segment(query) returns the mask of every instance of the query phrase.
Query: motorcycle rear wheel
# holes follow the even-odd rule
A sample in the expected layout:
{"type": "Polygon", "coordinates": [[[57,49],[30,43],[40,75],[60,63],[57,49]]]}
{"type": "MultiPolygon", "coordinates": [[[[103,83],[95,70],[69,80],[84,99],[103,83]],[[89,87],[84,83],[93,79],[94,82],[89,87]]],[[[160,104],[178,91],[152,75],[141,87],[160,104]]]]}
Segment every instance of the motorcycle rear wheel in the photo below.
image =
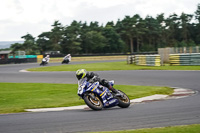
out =
{"type": "Polygon", "coordinates": [[[125,93],[119,90],[117,91],[120,91],[121,94],[122,92],[123,96],[124,97],[115,97],[117,98],[119,102],[118,106],[122,108],[128,108],[130,105],[130,99],[129,98],[125,93]]]}
{"type": "Polygon", "coordinates": [[[103,105],[100,99],[96,96],[95,95],[95,94],[91,92],[87,94],[86,95],[84,98],[85,103],[92,109],[95,110],[102,110],[103,106],[103,105]]]}

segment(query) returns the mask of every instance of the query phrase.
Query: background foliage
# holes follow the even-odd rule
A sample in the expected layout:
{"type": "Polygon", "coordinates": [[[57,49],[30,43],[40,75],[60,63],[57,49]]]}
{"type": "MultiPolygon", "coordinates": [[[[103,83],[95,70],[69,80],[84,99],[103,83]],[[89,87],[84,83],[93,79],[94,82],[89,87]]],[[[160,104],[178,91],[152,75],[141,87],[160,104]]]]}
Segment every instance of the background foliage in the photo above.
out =
{"type": "Polygon", "coordinates": [[[115,23],[112,21],[107,23],[105,26],[101,25],[97,22],[90,22],[89,24],[85,22],[78,22],[75,20],[69,25],[64,26],[57,20],[51,25],[52,29],[46,32],[42,32],[38,37],[33,37],[30,33],[21,37],[25,40],[23,44],[16,43],[11,46],[13,51],[21,50],[25,50],[27,54],[44,54],[45,51],[60,51],[64,54],[70,53],[73,54],[105,53],[113,53],[140,52],[155,51],[159,48],[164,47],[174,47],[191,46],[195,46],[200,44],[200,4],[197,4],[197,10],[192,14],[185,14],[184,12],[179,16],[174,13],[167,17],[165,17],[164,13],[158,14],[156,18],[154,18],[151,16],[146,16],[145,18],[141,18],[140,15],[136,14],[132,16],[125,16],[123,20],[119,20],[115,23]]]}

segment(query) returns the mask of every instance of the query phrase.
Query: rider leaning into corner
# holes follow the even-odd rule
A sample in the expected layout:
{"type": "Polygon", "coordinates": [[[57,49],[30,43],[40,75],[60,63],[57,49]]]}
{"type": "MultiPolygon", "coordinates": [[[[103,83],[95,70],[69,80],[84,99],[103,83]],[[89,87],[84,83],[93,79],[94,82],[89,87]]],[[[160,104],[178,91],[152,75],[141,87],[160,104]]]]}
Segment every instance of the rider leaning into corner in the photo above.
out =
{"type": "Polygon", "coordinates": [[[94,82],[98,81],[101,85],[106,87],[113,92],[115,96],[121,96],[121,95],[117,90],[112,87],[106,79],[100,79],[98,74],[97,74],[93,72],[88,72],[84,69],[80,69],[76,71],[76,76],[78,80],[82,80],[80,79],[87,78],[85,79],[89,82],[94,82]]]}
{"type": "Polygon", "coordinates": [[[49,55],[45,55],[47,56],[42,59],[43,64],[45,62],[49,63],[50,59],[50,56],[49,55]]]}
{"type": "Polygon", "coordinates": [[[70,63],[71,59],[71,54],[67,54],[63,59],[64,60],[68,59],[70,63]]]}

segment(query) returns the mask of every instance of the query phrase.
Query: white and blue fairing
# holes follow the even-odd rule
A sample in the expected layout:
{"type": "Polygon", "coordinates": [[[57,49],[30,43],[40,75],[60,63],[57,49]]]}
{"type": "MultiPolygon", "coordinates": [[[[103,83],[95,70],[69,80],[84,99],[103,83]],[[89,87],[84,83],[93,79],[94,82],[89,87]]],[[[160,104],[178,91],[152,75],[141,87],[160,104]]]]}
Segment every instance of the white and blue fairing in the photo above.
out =
{"type": "Polygon", "coordinates": [[[78,90],[77,94],[80,96],[82,96],[85,92],[85,87],[89,86],[88,85],[88,81],[87,83],[86,78],[82,78],[84,79],[80,79],[78,82],[78,90]]]}
{"type": "MultiPolygon", "coordinates": [[[[77,92],[80,97],[83,98],[85,92],[90,91],[88,92],[93,92],[99,96],[100,97],[101,97],[104,107],[111,107],[116,105],[117,103],[118,105],[118,100],[114,98],[109,89],[105,87],[100,85],[99,82],[97,82],[91,83],[87,82],[87,78],[84,78],[78,81],[78,92],[77,92]]],[[[114,84],[114,80],[110,81],[109,80],[109,84],[113,86],[114,84]]]]}

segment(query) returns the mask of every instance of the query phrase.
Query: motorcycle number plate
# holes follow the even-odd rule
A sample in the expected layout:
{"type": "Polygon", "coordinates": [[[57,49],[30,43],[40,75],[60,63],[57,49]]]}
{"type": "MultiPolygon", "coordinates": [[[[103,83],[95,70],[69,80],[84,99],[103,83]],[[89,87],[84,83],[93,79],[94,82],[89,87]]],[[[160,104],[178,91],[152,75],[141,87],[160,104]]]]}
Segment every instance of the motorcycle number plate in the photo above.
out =
{"type": "Polygon", "coordinates": [[[79,86],[78,90],[78,94],[82,94],[83,92],[83,86],[79,86]]]}

